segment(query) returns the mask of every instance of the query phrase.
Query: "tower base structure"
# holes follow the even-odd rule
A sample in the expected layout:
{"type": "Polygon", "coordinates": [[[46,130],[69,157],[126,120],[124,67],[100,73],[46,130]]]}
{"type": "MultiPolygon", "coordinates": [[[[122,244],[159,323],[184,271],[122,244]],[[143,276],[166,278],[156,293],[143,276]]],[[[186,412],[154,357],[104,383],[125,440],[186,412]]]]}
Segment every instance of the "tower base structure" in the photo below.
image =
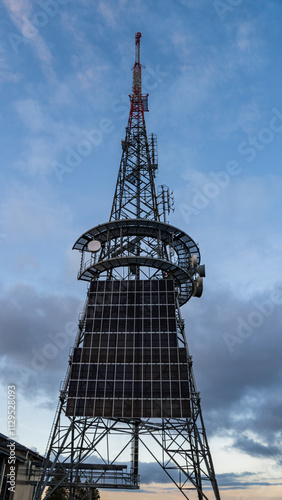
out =
{"type": "Polygon", "coordinates": [[[70,361],[70,367],[60,393],[60,400],[48,446],[45,467],[33,499],[39,500],[46,486],[52,486],[55,490],[59,485],[67,488],[72,500],[76,490],[87,485],[87,488],[138,489],[140,484],[139,471],[140,451],[159,465],[186,499],[220,499],[219,493],[201,412],[200,396],[195,384],[191,358],[189,354],[179,307],[174,307],[168,315],[174,282],[170,279],[160,280],[119,281],[115,280],[98,281],[90,285],[86,307],[79,324],[79,332],[70,361]],[[122,324],[128,331],[129,307],[143,308],[130,331],[120,332],[122,324]],[[105,301],[106,288],[109,307],[115,304],[115,314],[110,319],[105,301]],[[99,311],[98,332],[94,332],[95,308],[99,311]],[[150,332],[141,330],[151,330],[153,322],[161,331],[150,332]],[[145,309],[151,310],[151,318],[146,314],[147,322],[143,321],[145,309]],[[127,288],[127,303],[124,311],[124,292],[127,288]],[[117,332],[112,332],[111,321],[115,321],[117,332]],[[161,307],[165,309],[164,318],[160,317],[161,307]],[[103,314],[99,313],[103,302],[103,314]],[[94,366],[95,376],[90,374],[94,366]]]}

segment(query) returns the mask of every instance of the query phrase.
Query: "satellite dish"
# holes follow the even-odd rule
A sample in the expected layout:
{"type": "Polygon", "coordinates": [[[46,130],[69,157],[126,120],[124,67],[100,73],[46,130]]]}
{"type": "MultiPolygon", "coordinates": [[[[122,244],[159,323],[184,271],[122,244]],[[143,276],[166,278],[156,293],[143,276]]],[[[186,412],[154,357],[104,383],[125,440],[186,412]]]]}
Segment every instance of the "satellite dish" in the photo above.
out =
{"type": "Polygon", "coordinates": [[[197,267],[197,271],[200,276],[201,277],[205,277],[205,265],[200,265],[197,267]]]}
{"type": "Polygon", "coordinates": [[[194,255],[192,255],[190,260],[193,267],[196,267],[197,265],[197,257],[194,253],[194,255]]]}
{"type": "Polygon", "coordinates": [[[100,241],[96,240],[91,240],[88,244],[88,251],[93,252],[98,252],[100,250],[101,246],[101,245],[100,241]]]}
{"type": "Polygon", "coordinates": [[[198,286],[193,295],[196,297],[200,298],[202,296],[203,290],[203,286],[198,286]]]}
{"type": "Polygon", "coordinates": [[[196,279],[197,284],[198,288],[199,286],[203,286],[203,277],[202,279],[199,275],[196,279]]]}

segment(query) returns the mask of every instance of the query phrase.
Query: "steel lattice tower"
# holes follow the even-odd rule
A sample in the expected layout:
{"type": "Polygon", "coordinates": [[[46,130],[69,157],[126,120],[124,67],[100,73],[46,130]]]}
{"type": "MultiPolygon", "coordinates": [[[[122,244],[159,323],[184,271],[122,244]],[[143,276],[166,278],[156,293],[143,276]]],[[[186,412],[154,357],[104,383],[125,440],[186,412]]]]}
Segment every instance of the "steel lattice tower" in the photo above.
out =
{"type": "Polygon", "coordinates": [[[78,332],[65,380],[62,385],[57,411],[47,447],[45,465],[34,496],[34,500],[39,500],[46,486],[67,486],[71,500],[77,488],[88,485],[90,497],[93,488],[139,489],[139,446],[160,465],[186,499],[221,499],[218,489],[202,416],[199,393],[196,387],[180,309],[192,296],[201,297],[204,266],[200,264],[200,252],[195,242],[183,231],[168,224],[167,217],[171,207],[171,196],[167,187],[162,186],[157,196],[154,181],[157,168],[156,137],[152,134],[148,139],[143,112],[148,111],[148,95],[142,95],[140,52],[141,33],[137,33],[135,39],[135,60],[130,110],[114,198],[109,222],[98,225],[85,233],[75,242],[74,249],[81,251],[81,265],[78,278],[89,282],[86,304],[79,320],[78,332]]]}

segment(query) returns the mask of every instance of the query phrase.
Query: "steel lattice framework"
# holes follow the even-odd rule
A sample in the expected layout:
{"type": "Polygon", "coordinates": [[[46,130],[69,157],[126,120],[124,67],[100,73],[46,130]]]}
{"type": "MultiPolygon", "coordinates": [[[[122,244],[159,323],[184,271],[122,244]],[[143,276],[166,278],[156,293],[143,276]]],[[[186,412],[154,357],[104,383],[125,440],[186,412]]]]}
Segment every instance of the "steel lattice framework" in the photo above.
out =
{"type": "Polygon", "coordinates": [[[148,111],[148,95],[142,95],[140,52],[141,33],[137,33],[135,39],[135,60],[129,118],[125,139],[122,143],[122,155],[111,213],[109,221],[87,231],[75,242],[74,249],[81,251],[81,265],[77,278],[90,282],[84,310],[79,320],[78,331],[66,376],[61,388],[58,406],[46,451],[46,461],[35,491],[34,500],[40,500],[47,485],[52,487],[65,486],[69,492],[69,498],[74,499],[76,490],[87,485],[90,499],[93,488],[139,489],[139,459],[140,449],[158,463],[186,499],[213,499],[220,500],[220,496],[201,412],[200,396],[195,383],[191,357],[188,350],[180,307],[193,296],[201,297],[204,266],[200,264],[199,248],[189,235],[166,222],[172,204],[171,195],[167,187],[162,186],[157,196],[154,182],[157,166],[156,137],[152,134],[148,140],[143,112],[148,111]]]}
{"type": "Polygon", "coordinates": [[[118,220],[128,218],[147,218],[155,220],[159,220],[159,214],[154,179],[157,166],[156,139],[153,133],[148,141],[145,123],[144,111],[148,111],[148,95],[142,95],[142,85],[140,55],[140,43],[141,33],[136,34],[135,53],[135,64],[133,70],[133,82],[132,95],[130,95],[131,104],[128,123],[125,140],[122,143],[122,155],[116,188],[110,219],[118,220]]]}

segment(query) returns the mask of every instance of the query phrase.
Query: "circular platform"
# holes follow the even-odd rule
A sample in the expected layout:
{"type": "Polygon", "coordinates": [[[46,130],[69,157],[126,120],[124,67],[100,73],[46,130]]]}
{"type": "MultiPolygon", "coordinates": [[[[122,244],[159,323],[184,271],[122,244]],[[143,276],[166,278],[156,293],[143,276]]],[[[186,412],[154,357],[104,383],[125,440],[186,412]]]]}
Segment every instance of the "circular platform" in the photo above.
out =
{"type": "Polygon", "coordinates": [[[100,255],[96,259],[91,258],[81,265],[77,278],[88,281],[99,277],[103,272],[121,267],[128,267],[135,266],[158,269],[167,275],[174,278],[180,290],[179,297],[180,304],[186,303],[193,294],[194,288],[194,282],[193,275],[195,271],[191,264],[191,257],[195,254],[197,261],[200,265],[200,255],[199,248],[191,237],[178,228],[162,222],[144,219],[125,219],[117,221],[110,221],[99,225],[85,232],[72,247],[83,252],[89,252],[89,243],[94,240],[101,243],[102,249],[100,255]],[[170,248],[177,257],[174,261],[171,255],[160,257],[156,251],[144,251],[139,255],[134,255],[128,250],[136,244],[145,238],[150,238],[156,246],[160,243],[170,248]],[[136,237],[132,240],[123,243],[127,237],[136,237]],[[109,250],[105,252],[106,244],[109,250]],[[122,243],[115,244],[115,240],[122,243]]]}

